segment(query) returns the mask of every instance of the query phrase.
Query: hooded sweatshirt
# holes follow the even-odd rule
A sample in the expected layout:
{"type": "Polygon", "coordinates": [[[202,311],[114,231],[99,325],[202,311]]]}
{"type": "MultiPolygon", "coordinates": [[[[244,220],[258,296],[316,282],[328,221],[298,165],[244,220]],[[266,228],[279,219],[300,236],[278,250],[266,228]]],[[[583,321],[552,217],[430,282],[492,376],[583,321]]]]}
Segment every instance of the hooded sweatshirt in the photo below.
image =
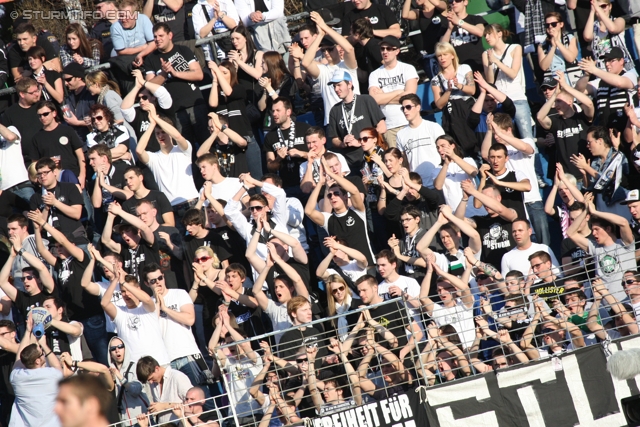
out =
{"type": "MultiPolygon", "coordinates": [[[[109,347],[112,347],[114,338],[120,339],[125,346],[124,351],[124,359],[122,364],[119,369],[120,372],[123,376],[123,381],[116,379],[116,402],[118,405],[118,412],[122,420],[134,419],[123,424],[125,426],[134,426],[137,422],[135,419],[136,416],[147,411],[148,404],[149,400],[143,390],[143,385],[136,379],[136,365],[130,360],[129,353],[126,342],[119,337],[112,337],[109,343],[109,347]]],[[[109,366],[116,366],[112,360],[110,352],[108,351],[107,357],[109,366]]]]}

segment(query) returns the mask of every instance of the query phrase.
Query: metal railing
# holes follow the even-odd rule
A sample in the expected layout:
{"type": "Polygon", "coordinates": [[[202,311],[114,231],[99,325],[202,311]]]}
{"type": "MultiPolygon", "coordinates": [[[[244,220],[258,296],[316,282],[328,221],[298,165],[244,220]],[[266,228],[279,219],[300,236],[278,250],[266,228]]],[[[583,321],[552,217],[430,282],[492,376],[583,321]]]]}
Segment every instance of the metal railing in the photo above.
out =
{"type": "MultiPolygon", "coordinates": [[[[400,389],[446,383],[470,376],[494,371],[567,352],[580,347],[597,343],[606,347],[613,337],[638,334],[638,327],[632,308],[622,306],[619,295],[616,302],[607,293],[602,299],[599,292],[616,284],[595,282],[596,267],[593,262],[575,262],[552,269],[573,272],[562,280],[558,277],[549,286],[557,286],[557,295],[545,291],[546,298],[533,296],[539,287],[527,285],[526,277],[507,278],[469,287],[474,299],[473,307],[462,308],[458,302],[458,308],[445,315],[441,312],[425,313],[430,301],[413,295],[406,299],[396,298],[346,313],[315,320],[305,324],[218,346],[215,350],[215,362],[220,366],[225,389],[235,393],[225,395],[228,402],[215,408],[220,415],[220,423],[240,425],[266,425],[272,413],[283,414],[284,424],[295,424],[305,417],[314,418],[320,411],[324,415],[351,403],[364,404],[376,398],[391,396],[400,389]],[[339,337],[336,329],[330,328],[315,335],[301,335],[299,348],[285,356],[275,342],[275,335],[337,322],[351,313],[359,314],[359,322],[348,326],[352,335],[339,337]],[[274,396],[277,403],[264,405],[251,413],[256,420],[248,420],[246,413],[238,415],[236,396],[245,390],[245,400],[274,396]],[[568,279],[576,279],[581,288],[567,290],[568,279]],[[465,342],[464,333],[473,333],[473,343],[465,342]],[[316,358],[312,371],[304,359],[316,358]],[[252,351],[245,353],[242,344],[251,344],[252,351]],[[472,324],[470,330],[459,329],[463,323],[472,324]],[[384,309],[385,316],[377,315],[377,309],[384,309]],[[409,309],[413,301],[418,313],[409,309]],[[393,339],[385,333],[393,328],[393,339]],[[406,328],[416,322],[419,328],[406,328]],[[228,364],[229,358],[234,358],[234,364],[228,364]],[[393,310],[384,306],[395,305],[393,310]]],[[[636,295],[630,286],[640,286],[640,281],[635,285],[621,284],[628,293],[636,295]]],[[[427,290],[432,282],[424,281],[422,287],[427,290]]],[[[221,401],[220,396],[206,400],[221,401]]],[[[434,301],[440,298],[434,294],[430,299],[434,301]]]]}

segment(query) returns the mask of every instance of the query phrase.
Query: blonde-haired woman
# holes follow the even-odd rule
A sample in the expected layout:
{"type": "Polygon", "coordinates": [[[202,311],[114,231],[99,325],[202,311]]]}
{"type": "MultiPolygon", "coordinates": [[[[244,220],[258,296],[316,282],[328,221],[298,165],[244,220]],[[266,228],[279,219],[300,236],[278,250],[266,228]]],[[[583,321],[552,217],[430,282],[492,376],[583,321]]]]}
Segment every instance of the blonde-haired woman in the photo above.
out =
{"type": "Polygon", "coordinates": [[[443,111],[442,124],[445,133],[452,135],[454,139],[461,142],[465,155],[473,155],[476,137],[472,129],[468,126],[459,124],[465,122],[474,102],[473,97],[476,87],[471,66],[464,64],[460,64],[456,51],[450,43],[440,42],[435,46],[435,54],[440,72],[430,81],[436,107],[443,111]]]}
{"type": "Polygon", "coordinates": [[[95,71],[85,75],[85,81],[87,89],[91,94],[98,97],[96,102],[106,106],[113,113],[116,123],[121,124],[125,121],[120,108],[122,101],[119,88],[116,82],[109,80],[108,76],[103,71],[95,71]]]}
{"type": "Polygon", "coordinates": [[[531,112],[526,93],[526,85],[522,63],[523,47],[516,43],[507,45],[504,40],[511,34],[499,24],[490,24],[485,27],[484,36],[488,44],[491,48],[482,53],[482,58],[485,78],[488,83],[493,84],[501,92],[508,95],[516,107],[515,121],[521,138],[533,139],[531,112]]]}
{"type": "Polygon", "coordinates": [[[336,331],[340,339],[344,339],[349,333],[349,329],[354,326],[358,319],[359,313],[348,313],[357,309],[361,301],[354,299],[351,291],[343,277],[338,274],[331,274],[325,280],[327,292],[327,312],[329,317],[339,315],[338,319],[330,319],[328,322],[331,329],[336,331]]]}
{"type": "Polygon", "coordinates": [[[624,55],[625,63],[625,70],[628,71],[634,68],[634,64],[626,44],[624,36],[625,24],[625,20],[621,17],[614,18],[611,14],[612,8],[611,0],[591,0],[591,10],[583,31],[583,37],[586,42],[591,42],[592,56],[595,61],[598,68],[606,71],[605,65],[602,56],[612,48],[617,47],[621,49],[624,55]]]}

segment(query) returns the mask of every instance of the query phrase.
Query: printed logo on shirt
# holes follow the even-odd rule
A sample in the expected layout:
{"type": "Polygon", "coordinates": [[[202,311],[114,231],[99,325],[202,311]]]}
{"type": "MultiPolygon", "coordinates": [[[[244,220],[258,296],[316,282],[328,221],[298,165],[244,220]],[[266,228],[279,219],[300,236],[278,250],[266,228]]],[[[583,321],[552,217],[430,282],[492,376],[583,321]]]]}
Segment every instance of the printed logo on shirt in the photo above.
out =
{"type": "Polygon", "coordinates": [[[618,269],[618,262],[616,258],[612,256],[607,254],[599,259],[599,265],[601,270],[604,274],[609,275],[615,273],[618,269]]]}
{"type": "Polygon", "coordinates": [[[467,30],[457,27],[455,31],[452,32],[450,39],[450,43],[455,47],[463,45],[469,43],[474,43],[479,40],[477,36],[470,34],[467,30]]]}
{"type": "Polygon", "coordinates": [[[380,319],[378,321],[379,324],[384,327],[387,328],[390,323],[390,321],[384,317],[380,317],[380,319]]]}
{"type": "Polygon", "coordinates": [[[379,22],[379,18],[375,16],[368,18],[371,24],[374,25],[378,23],[379,22]]]}
{"type": "Polygon", "coordinates": [[[395,76],[386,78],[382,77],[378,78],[378,84],[381,89],[385,86],[395,86],[400,85],[404,86],[405,84],[405,79],[404,74],[400,74],[395,76]]]}
{"type": "MultiPolygon", "coordinates": [[[[354,117],[351,119],[351,123],[353,124],[359,121],[364,120],[364,116],[363,115],[358,117],[354,117]]],[[[339,124],[338,124],[340,128],[345,129],[346,129],[345,123],[344,122],[344,118],[342,118],[341,120],[340,118],[339,124]]]]}
{"type": "Polygon", "coordinates": [[[432,19],[432,23],[435,25],[437,25],[441,23],[441,18],[438,16],[434,16],[432,19]]]}
{"type": "Polygon", "coordinates": [[[184,58],[180,52],[176,52],[175,54],[171,56],[168,60],[172,65],[176,72],[184,72],[189,71],[189,64],[185,58],[184,58]]]}
{"type": "Polygon", "coordinates": [[[556,137],[559,138],[568,138],[579,135],[579,133],[584,130],[583,129],[582,124],[578,124],[578,126],[577,127],[573,127],[562,129],[557,130],[557,134],[556,137]]]}
{"type": "Polygon", "coordinates": [[[353,217],[348,217],[346,221],[346,225],[349,226],[349,227],[354,225],[355,223],[355,219],[354,221],[353,217]]]}
{"type": "Polygon", "coordinates": [[[140,124],[140,131],[142,132],[146,132],[144,131],[148,130],[148,129],[150,125],[150,121],[146,120],[142,120],[140,124]]]}
{"type": "Polygon", "coordinates": [[[131,316],[133,317],[129,317],[128,320],[127,324],[128,328],[134,331],[137,331],[140,325],[140,320],[139,316],[131,316]]]}
{"type": "Polygon", "coordinates": [[[239,325],[249,320],[251,316],[251,312],[247,312],[243,314],[236,317],[236,323],[239,325]]]}
{"type": "Polygon", "coordinates": [[[229,240],[229,237],[227,232],[226,232],[222,234],[221,237],[224,240],[229,240]]]}
{"type": "Polygon", "coordinates": [[[69,139],[65,136],[63,136],[59,138],[59,143],[62,145],[67,145],[69,143],[69,139]]]}
{"type": "Polygon", "coordinates": [[[494,223],[496,224],[491,225],[488,232],[483,237],[483,244],[486,248],[491,250],[496,249],[506,248],[510,247],[509,235],[508,231],[503,229],[499,223],[494,223]]]}

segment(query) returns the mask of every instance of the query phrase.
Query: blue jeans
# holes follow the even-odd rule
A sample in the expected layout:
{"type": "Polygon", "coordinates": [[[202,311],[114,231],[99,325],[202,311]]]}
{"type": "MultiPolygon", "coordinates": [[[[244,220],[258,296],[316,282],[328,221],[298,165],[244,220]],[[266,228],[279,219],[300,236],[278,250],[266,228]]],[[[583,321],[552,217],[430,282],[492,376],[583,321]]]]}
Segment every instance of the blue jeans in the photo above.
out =
{"type": "Polygon", "coordinates": [[[7,190],[26,201],[28,203],[30,203],[31,196],[35,193],[32,185],[27,185],[19,189],[16,189],[17,186],[14,186],[8,189],[7,190]]]}
{"type": "Polygon", "coordinates": [[[200,374],[199,370],[195,364],[190,361],[187,356],[173,360],[170,364],[171,368],[178,370],[187,376],[190,380],[193,386],[199,385],[200,381],[200,374]]]}
{"type": "Polygon", "coordinates": [[[246,151],[246,155],[248,166],[249,171],[252,177],[258,180],[260,180],[263,174],[262,161],[262,154],[259,146],[255,138],[251,137],[248,141],[248,143],[246,151]]]}
{"type": "Polygon", "coordinates": [[[550,239],[547,215],[544,211],[544,207],[542,201],[540,201],[527,203],[525,204],[527,212],[535,234],[535,242],[550,246],[551,242],[550,239]]]}
{"type": "Polygon", "coordinates": [[[514,119],[520,135],[520,138],[526,138],[533,139],[534,135],[533,135],[531,115],[531,111],[527,100],[518,100],[513,102],[516,108],[516,113],[514,119]]]}
{"type": "Polygon", "coordinates": [[[107,353],[108,352],[109,338],[106,328],[106,321],[103,313],[80,321],[83,325],[83,334],[95,361],[108,366],[107,353]]]}

